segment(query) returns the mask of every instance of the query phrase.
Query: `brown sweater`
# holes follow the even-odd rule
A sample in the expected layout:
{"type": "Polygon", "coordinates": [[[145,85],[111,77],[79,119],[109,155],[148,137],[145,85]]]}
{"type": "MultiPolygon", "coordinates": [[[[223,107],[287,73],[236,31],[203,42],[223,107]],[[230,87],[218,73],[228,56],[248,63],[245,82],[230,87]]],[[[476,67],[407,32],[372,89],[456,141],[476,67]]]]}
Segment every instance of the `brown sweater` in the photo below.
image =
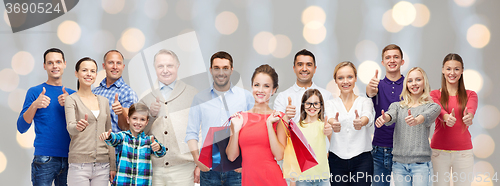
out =
{"type": "Polygon", "coordinates": [[[67,129],[70,135],[71,141],[69,149],[68,160],[69,163],[110,163],[110,171],[116,171],[116,159],[114,149],[113,147],[106,145],[106,143],[98,139],[99,135],[111,129],[111,124],[109,104],[107,98],[97,95],[100,111],[98,117],[96,118],[90,109],[86,107],[76,92],[66,97],[65,104],[65,110],[67,126],[67,129]],[[85,114],[88,114],[88,120],[89,126],[87,126],[85,130],[81,132],[76,129],[77,122],[81,119],[85,119],[85,114]]]}

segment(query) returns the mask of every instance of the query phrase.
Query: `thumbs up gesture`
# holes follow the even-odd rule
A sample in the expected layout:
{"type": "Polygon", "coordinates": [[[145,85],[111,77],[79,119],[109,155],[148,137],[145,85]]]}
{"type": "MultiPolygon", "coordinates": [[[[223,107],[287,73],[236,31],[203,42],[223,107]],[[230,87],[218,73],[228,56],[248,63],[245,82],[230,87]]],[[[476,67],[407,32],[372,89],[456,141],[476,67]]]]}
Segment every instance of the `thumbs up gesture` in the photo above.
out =
{"type": "Polygon", "coordinates": [[[463,123],[467,126],[468,126],[472,125],[473,115],[472,113],[468,113],[468,109],[466,108],[465,107],[462,119],[463,123]]]}
{"type": "Polygon", "coordinates": [[[151,103],[150,107],[150,111],[152,116],[155,117],[157,116],[159,111],[161,107],[160,101],[158,97],[157,96],[155,102],[151,103]]]}
{"type": "Polygon", "coordinates": [[[115,98],[113,104],[110,106],[112,106],[112,110],[114,111],[116,115],[120,115],[123,114],[123,109],[119,101],[119,97],[117,92],[115,95],[115,98]]]}
{"type": "Polygon", "coordinates": [[[80,121],[78,121],[76,127],[78,131],[83,132],[89,124],[88,121],[88,114],[85,114],[85,119],[80,119],[80,121]]]}
{"type": "Polygon", "coordinates": [[[341,128],[341,125],[338,118],[339,117],[339,113],[337,111],[335,118],[329,119],[328,122],[332,127],[333,128],[333,132],[340,132],[341,128]]]}
{"type": "Polygon", "coordinates": [[[112,132],[112,128],[111,130],[110,128],[108,132],[103,132],[99,137],[100,140],[103,141],[111,138],[110,137],[110,136],[112,132]]]}
{"type": "Polygon", "coordinates": [[[445,121],[447,126],[449,127],[453,127],[456,122],[456,118],[455,116],[454,107],[451,112],[448,116],[446,120],[445,121]]]}
{"type": "Polygon", "coordinates": [[[382,125],[383,125],[390,120],[388,114],[385,114],[384,110],[381,111],[381,116],[378,117],[375,123],[375,124],[377,127],[378,128],[382,127],[382,125]]]}
{"type": "Polygon", "coordinates": [[[356,116],[354,120],[353,121],[353,125],[356,131],[357,130],[361,130],[362,126],[363,126],[357,110],[355,110],[355,116],[356,116]]]}
{"type": "Polygon", "coordinates": [[[157,143],[154,139],[156,138],[153,137],[153,142],[151,143],[151,147],[154,152],[155,150],[155,152],[160,150],[161,148],[162,147],[158,144],[160,143],[157,143]]]}
{"type": "Polygon", "coordinates": [[[295,117],[296,111],[296,107],[292,105],[292,101],[291,97],[288,97],[288,106],[287,104],[285,114],[287,117],[287,119],[293,119],[295,117]]]}
{"type": "Polygon", "coordinates": [[[324,135],[328,136],[332,134],[333,130],[332,126],[328,123],[328,118],[329,117],[325,116],[324,123],[324,131],[323,129],[324,135]]]}
{"type": "Polygon", "coordinates": [[[371,97],[375,96],[378,91],[378,87],[380,80],[378,78],[378,68],[375,72],[375,74],[371,79],[367,86],[367,92],[369,92],[373,95],[368,95],[371,97]]]}
{"type": "Polygon", "coordinates": [[[49,97],[45,95],[46,91],[45,87],[43,87],[43,89],[39,96],[38,97],[33,103],[34,106],[38,109],[42,108],[46,108],[50,103],[50,99],[49,97]]]}
{"type": "Polygon", "coordinates": [[[65,100],[65,98],[69,95],[66,91],[64,85],[62,89],[63,92],[64,93],[58,96],[58,101],[61,106],[64,106],[65,100]]]}
{"type": "Polygon", "coordinates": [[[411,110],[409,108],[408,111],[408,115],[409,116],[405,117],[405,121],[409,126],[413,126],[417,125],[417,123],[414,116],[411,114],[411,110]]]}

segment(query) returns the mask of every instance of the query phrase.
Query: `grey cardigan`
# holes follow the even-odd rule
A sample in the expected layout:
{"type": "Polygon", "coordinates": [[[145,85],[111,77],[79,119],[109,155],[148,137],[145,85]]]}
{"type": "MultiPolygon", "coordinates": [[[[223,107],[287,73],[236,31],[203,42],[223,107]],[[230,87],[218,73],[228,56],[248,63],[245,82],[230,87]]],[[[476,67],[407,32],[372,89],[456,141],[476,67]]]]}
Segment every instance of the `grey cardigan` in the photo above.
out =
{"type": "Polygon", "coordinates": [[[106,145],[106,143],[98,139],[99,135],[111,129],[111,124],[109,104],[107,98],[97,95],[98,102],[100,111],[98,117],[96,118],[90,109],[86,107],[76,92],[66,97],[65,104],[65,110],[67,126],[67,129],[70,135],[71,140],[69,149],[68,160],[69,163],[110,163],[110,171],[116,171],[116,160],[114,148],[110,146],[106,145]],[[85,114],[88,114],[88,121],[89,125],[81,132],[76,129],[76,125],[79,120],[85,118],[85,114]]]}
{"type": "Polygon", "coordinates": [[[429,134],[431,125],[434,123],[440,112],[441,108],[438,104],[432,102],[415,107],[409,108],[405,108],[400,105],[400,102],[394,102],[389,107],[389,109],[386,113],[391,116],[391,120],[384,125],[389,126],[396,122],[396,125],[394,130],[393,149],[392,153],[393,155],[393,161],[400,163],[408,164],[420,162],[430,162],[432,153],[429,142],[429,134]],[[408,109],[410,109],[413,116],[416,117],[420,115],[424,116],[424,122],[415,126],[409,126],[405,121],[405,119],[408,115],[408,109]]]}

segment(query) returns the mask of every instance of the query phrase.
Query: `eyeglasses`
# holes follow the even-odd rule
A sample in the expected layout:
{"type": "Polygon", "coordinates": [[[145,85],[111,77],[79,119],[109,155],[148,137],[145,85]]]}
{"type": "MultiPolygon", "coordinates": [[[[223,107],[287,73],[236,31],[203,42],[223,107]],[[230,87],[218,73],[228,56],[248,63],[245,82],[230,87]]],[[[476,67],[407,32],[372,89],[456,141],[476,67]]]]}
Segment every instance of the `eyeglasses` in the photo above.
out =
{"type": "Polygon", "coordinates": [[[320,109],[322,105],[320,102],[316,102],[312,103],[310,102],[305,102],[304,104],[306,109],[307,108],[311,108],[311,106],[317,109],[320,109]]]}

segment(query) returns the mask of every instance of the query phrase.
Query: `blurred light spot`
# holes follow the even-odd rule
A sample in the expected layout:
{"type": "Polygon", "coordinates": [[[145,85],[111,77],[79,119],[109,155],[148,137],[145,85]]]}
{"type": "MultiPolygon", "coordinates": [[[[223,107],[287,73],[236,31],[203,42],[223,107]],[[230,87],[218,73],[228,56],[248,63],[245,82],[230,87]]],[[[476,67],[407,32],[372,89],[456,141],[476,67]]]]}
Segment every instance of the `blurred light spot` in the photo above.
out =
{"type": "Polygon", "coordinates": [[[479,158],[487,158],[493,154],[495,147],[495,143],[491,137],[489,135],[485,134],[480,134],[474,138],[473,141],[473,151],[475,156],[479,158]]]}
{"type": "Polygon", "coordinates": [[[1,173],[6,169],[7,163],[7,159],[3,152],[1,150],[0,152],[0,173],[1,173]]]}
{"type": "Polygon", "coordinates": [[[177,15],[183,20],[190,20],[195,16],[192,14],[196,13],[192,11],[193,4],[192,0],[181,0],[183,1],[178,1],[178,2],[175,9],[177,15]]]}
{"type": "Polygon", "coordinates": [[[81,35],[81,31],[80,27],[76,22],[67,20],[67,21],[62,22],[58,27],[57,34],[58,37],[63,43],[68,44],[70,45],[75,43],[79,40],[81,35]]]}
{"type": "Polygon", "coordinates": [[[14,90],[18,87],[19,81],[19,77],[17,73],[14,70],[7,68],[0,71],[0,90],[7,92],[10,92],[14,90]]]}
{"type": "Polygon", "coordinates": [[[123,0],[102,0],[101,3],[101,5],[105,12],[106,12],[109,14],[116,14],[123,10],[125,3],[125,1],[123,0]]]}
{"type": "Polygon", "coordinates": [[[489,163],[485,161],[480,161],[476,163],[475,163],[473,168],[473,172],[479,173],[485,173],[483,174],[490,173],[488,174],[492,175],[496,172],[495,171],[492,165],[489,163]]]}
{"type": "Polygon", "coordinates": [[[392,16],[392,9],[389,10],[383,14],[382,19],[382,23],[383,27],[389,32],[394,33],[400,32],[399,31],[404,28],[404,26],[402,26],[396,23],[392,16]]]}
{"type": "Polygon", "coordinates": [[[122,44],[122,40],[123,39],[119,38],[116,44],[116,49],[122,53],[122,54],[125,59],[130,59],[138,52],[131,52],[126,50],[122,44]]]}
{"type": "Polygon", "coordinates": [[[168,6],[166,0],[146,0],[148,1],[144,1],[144,9],[145,13],[149,18],[153,19],[158,20],[165,16],[167,12],[168,6]]]}
{"type": "Polygon", "coordinates": [[[253,47],[256,51],[258,53],[262,55],[268,55],[270,54],[276,49],[277,45],[277,41],[275,37],[272,33],[263,31],[255,35],[253,39],[253,47]]]}
{"type": "Polygon", "coordinates": [[[272,53],[273,56],[277,58],[283,58],[289,55],[291,51],[292,47],[292,43],[290,39],[287,36],[283,35],[277,35],[275,36],[276,40],[276,48],[272,53]]]}
{"type": "Polygon", "coordinates": [[[101,82],[106,76],[106,72],[105,70],[101,70],[99,71],[98,72],[96,78],[96,79],[93,85],[94,87],[98,87],[101,82]]]}
{"type": "MultiPolygon", "coordinates": [[[[333,79],[327,84],[326,89],[327,90],[331,93],[332,93],[333,97],[339,97],[340,93],[340,90],[334,79],[333,79]]],[[[332,72],[332,76],[333,78],[333,74],[332,72]]]]}
{"type": "Polygon", "coordinates": [[[392,13],[392,16],[396,23],[403,26],[406,26],[410,24],[415,20],[416,16],[416,10],[414,6],[410,3],[406,1],[401,1],[394,5],[392,13]]]}
{"type": "Polygon", "coordinates": [[[490,177],[494,175],[491,175],[490,176],[483,174],[475,174],[475,176],[473,182],[472,181],[471,186],[493,186],[493,183],[490,177]]]}
{"type": "MultiPolygon", "coordinates": [[[[29,149],[33,148],[33,144],[35,137],[34,126],[30,127],[26,133],[22,134],[18,132],[16,132],[16,139],[18,143],[21,147],[25,149],[29,149]]],[[[36,126],[36,123],[35,124],[36,126]]]]}
{"type": "Polygon", "coordinates": [[[411,24],[416,27],[422,27],[426,25],[429,21],[430,17],[430,12],[428,8],[423,4],[414,4],[414,6],[416,10],[416,17],[414,21],[411,24]]]}
{"type": "Polygon", "coordinates": [[[467,7],[472,5],[475,1],[476,0],[454,0],[456,4],[462,7],[467,7]]]}
{"type": "Polygon", "coordinates": [[[467,40],[472,47],[477,48],[482,48],[486,46],[489,43],[491,35],[489,29],[485,26],[481,24],[473,24],[467,31],[467,40]]]}
{"type": "Polygon", "coordinates": [[[4,20],[6,24],[10,27],[11,26],[10,23],[7,12],[7,10],[5,10],[4,13],[4,20]]]}
{"type": "Polygon", "coordinates": [[[10,93],[8,97],[8,104],[11,110],[15,112],[21,112],[22,110],[25,97],[27,91],[22,89],[16,89],[10,93]]]}
{"type": "Polygon", "coordinates": [[[226,35],[229,35],[233,33],[237,30],[238,26],[238,20],[237,16],[233,13],[228,11],[223,11],[225,12],[222,12],[216,17],[215,22],[215,26],[219,33],[226,35]]]}
{"type": "Polygon", "coordinates": [[[410,64],[411,64],[411,60],[410,56],[406,53],[405,53],[403,49],[403,59],[405,62],[401,67],[400,71],[403,72],[407,72],[405,71],[409,70],[410,64]]]}
{"type": "Polygon", "coordinates": [[[92,42],[92,49],[95,53],[102,54],[112,49],[115,49],[114,43],[116,42],[115,39],[114,35],[110,32],[105,30],[99,30],[93,35],[92,42]]]}
{"type": "Polygon", "coordinates": [[[15,72],[20,75],[26,75],[33,71],[34,65],[34,59],[32,55],[28,52],[24,51],[19,51],[12,57],[11,64],[12,67],[15,72]]]}
{"type": "Polygon", "coordinates": [[[303,31],[303,36],[308,43],[313,44],[317,44],[321,43],[325,39],[327,31],[323,24],[321,22],[315,21],[311,21],[305,25],[303,31]]]}
{"type": "Polygon", "coordinates": [[[370,81],[375,75],[375,71],[378,70],[378,76],[379,80],[382,74],[381,68],[379,64],[373,61],[364,61],[358,66],[357,73],[358,79],[365,84],[368,84],[370,81]]]}
{"type": "Polygon", "coordinates": [[[309,7],[305,9],[302,13],[302,22],[305,26],[306,25],[312,21],[316,21],[322,24],[324,24],[326,19],[326,15],[324,11],[321,7],[315,6],[309,6],[309,7]]]}
{"type": "Polygon", "coordinates": [[[364,61],[369,60],[376,61],[376,60],[378,56],[378,50],[377,46],[373,41],[367,40],[363,40],[357,44],[355,50],[355,54],[358,60],[360,61],[364,61]]]}
{"type": "Polygon", "coordinates": [[[465,70],[463,73],[463,75],[465,87],[467,89],[474,90],[472,91],[478,92],[482,89],[483,85],[483,79],[482,75],[478,72],[474,70],[465,70]]]}
{"type": "Polygon", "coordinates": [[[129,28],[123,32],[121,39],[121,43],[125,49],[126,50],[130,52],[137,52],[142,49],[145,43],[145,37],[143,33],[139,29],[135,28],[129,28]]]}
{"type": "Polygon", "coordinates": [[[496,127],[500,122],[500,113],[499,109],[492,105],[485,105],[476,111],[476,115],[475,118],[478,118],[478,122],[483,128],[488,129],[492,129],[496,127]]]}

